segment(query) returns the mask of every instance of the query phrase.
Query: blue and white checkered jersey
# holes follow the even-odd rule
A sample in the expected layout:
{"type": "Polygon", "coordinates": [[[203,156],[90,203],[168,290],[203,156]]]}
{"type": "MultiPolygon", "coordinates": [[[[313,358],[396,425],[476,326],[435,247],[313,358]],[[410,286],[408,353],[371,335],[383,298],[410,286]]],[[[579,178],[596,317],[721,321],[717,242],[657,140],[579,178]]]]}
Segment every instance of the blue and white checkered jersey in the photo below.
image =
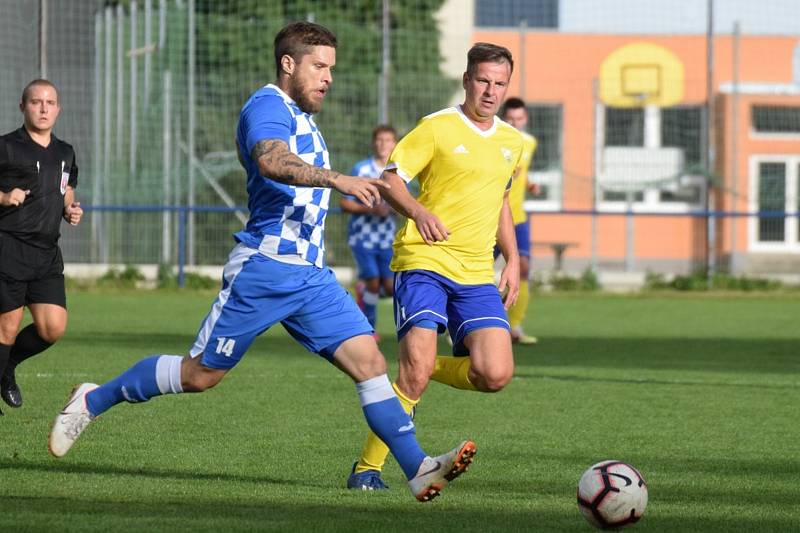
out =
{"type": "MultiPolygon", "coordinates": [[[[387,249],[392,247],[396,228],[395,217],[391,214],[385,217],[369,214],[351,214],[348,226],[348,245],[353,246],[360,246],[366,249],[387,249]]],[[[380,177],[384,169],[374,158],[368,158],[355,164],[350,174],[354,176],[376,179],[380,177]]],[[[354,196],[345,196],[346,198],[357,201],[354,196]]]]}
{"type": "Polygon", "coordinates": [[[247,172],[248,207],[251,214],[245,229],[235,234],[237,240],[271,258],[285,263],[314,265],[321,268],[325,265],[324,224],[329,207],[330,189],[322,187],[304,187],[287,185],[260,175],[257,163],[250,158],[254,146],[260,141],[277,139],[286,142],[291,151],[308,164],[329,169],[330,162],[326,144],[311,115],[303,112],[291,98],[275,85],[269,84],[253,93],[241,110],[237,131],[237,140],[243,163],[247,172]]]}

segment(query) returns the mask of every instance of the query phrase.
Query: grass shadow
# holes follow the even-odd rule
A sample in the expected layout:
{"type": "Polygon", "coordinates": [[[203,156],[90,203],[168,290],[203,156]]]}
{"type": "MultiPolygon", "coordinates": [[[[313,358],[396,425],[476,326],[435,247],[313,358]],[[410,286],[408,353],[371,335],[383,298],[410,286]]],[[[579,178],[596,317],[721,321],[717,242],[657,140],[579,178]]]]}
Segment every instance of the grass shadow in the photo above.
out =
{"type": "Polygon", "coordinates": [[[797,341],[784,339],[732,339],[720,338],[686,339],[667,337],[554,337],[543,339],[534,347],[515,348],[517,368],[536,367],[565,367],[574,366],[615,369],[628,367],[638,369],[708,371],[758,373],[796,373],[800,378],[800,354],[797,341]]]}

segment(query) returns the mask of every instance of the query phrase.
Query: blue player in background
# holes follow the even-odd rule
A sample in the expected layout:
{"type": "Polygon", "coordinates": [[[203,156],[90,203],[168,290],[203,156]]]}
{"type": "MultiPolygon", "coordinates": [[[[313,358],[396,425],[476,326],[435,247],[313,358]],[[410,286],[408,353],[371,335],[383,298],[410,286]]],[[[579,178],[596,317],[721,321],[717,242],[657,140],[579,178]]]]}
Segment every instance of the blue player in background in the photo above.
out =
{"type": "MultiPolygon", "coordinates": [[[[246,228],[235,235],[236,243],[224,268],[222,287],[187,356],[153,354],[102,386],[86,382],[75,387],[64,409],[56,416],[48,446],[54,456],[63,457],[92,420],[120,402],[139,403],[160,395],[204,391],[216,385],[238,363],[257,336],[278,322],[308,350],[319,354],[353,379],[368,426],[387,444],[406,475],[411,491],[420,502],[437,496],[447,483],[466,470],[476,450],[469,440],[444,455],[430,458],[416,441],[414,424],[399,402],[386,375],[386,363],[372,336],[373,330],[348,293],[338,284],[331,270],[324,265],[324,226],[332,187],[370,207],[380,200],[379,183],[330,171],[328,149],[311,115],[319,111],[331,84],[338,40],[328,29],[314,23],[299,22],[286,25],[275,37],[276,83],[258,89],[243,106],[237,130],[238,156],[247,173],[250,217],[246,228]]],[[[314,394],[310,390],[298,388],[298,394],[314,394]]]]}
{"type": "MultiPolygon", "coordinates": [[[[357,303],[376,332],[377,312],[377,303],[381,293],[388,297],[392,297],[394,275],[389,266],[392,258],[392,247],[396,226],[393,211],[387,202],[381,201],[372,206],[366,205],[351,196],[343,196],[340,203],[343,210],[351,214],[348,226],[348,243],[351,248],[357,267],[359,281],[356,285],[357,303]]],[[[397,143],[397,134],[395,129],[388,125],[379,125],[373,129],[372,138],[373,156],[356,163],[351,171],[352,175],[376,180],[381,176],[389,156],[397,143]]],[[[374,333],[375,339],[379,340],[378,334],[374,333]]]]}

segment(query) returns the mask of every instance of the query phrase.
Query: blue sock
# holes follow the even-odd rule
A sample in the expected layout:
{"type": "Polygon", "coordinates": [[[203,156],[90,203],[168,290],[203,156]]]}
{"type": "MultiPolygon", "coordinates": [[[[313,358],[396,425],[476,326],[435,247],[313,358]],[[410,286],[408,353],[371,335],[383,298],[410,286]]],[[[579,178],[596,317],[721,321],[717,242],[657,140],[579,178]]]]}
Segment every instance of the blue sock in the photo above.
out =
{"type": "Polygon", "coordinates": [[[379,298],[379,294],[366,291],[363,295],[362,299],[364,307],[363,311],[371,326],[375,329],[377,314],[377,305],[379,298]]]}
{"type": "Polygon", "coordinates": [[[370,429],[387,445],[404,472],[408,480],[414,477],[426,455],[416,440],[415,427],[410,417],[403,409],[392,388],[387,376],[384,374],[356,384],[363,411],[370,429]]]}
{"type": "Polygon", "coordinates": [[[180,380],[180,368],[182,357],[169,355],[154,355],[146,358],[138,362],[122,374],[87,394],[86,403],[89,411],[94,417],[98,416],[115,405],[124,401],[131,403],[145,402],[153,397],[164,394],[183,392],[180,380]]]}

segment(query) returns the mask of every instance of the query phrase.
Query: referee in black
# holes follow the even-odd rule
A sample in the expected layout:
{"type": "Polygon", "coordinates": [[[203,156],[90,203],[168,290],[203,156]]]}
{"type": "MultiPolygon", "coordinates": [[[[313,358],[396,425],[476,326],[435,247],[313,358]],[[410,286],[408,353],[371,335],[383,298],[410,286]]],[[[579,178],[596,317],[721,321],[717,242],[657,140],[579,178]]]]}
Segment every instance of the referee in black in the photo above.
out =
{"type": "Polygon", "coordinates": [[[0,137],[0,396],[10,407],[21,407],[22,396],[15,377],[15,369],[22,361],[47,349],[63,335],[67,322],[66,300],[62,256],[58,244],[62,219],[75,226],[80,222],[83,212],[74,195],[78,171],[72,146],[53,135],[52,131],[60,112],[58,91],[51,81],[38,79],[29,83],[23,91],[19,106],[25,123],[18,129],[0,137]],[[19,331],[25,305],[29,309],[34,322],[19,331]]]}

